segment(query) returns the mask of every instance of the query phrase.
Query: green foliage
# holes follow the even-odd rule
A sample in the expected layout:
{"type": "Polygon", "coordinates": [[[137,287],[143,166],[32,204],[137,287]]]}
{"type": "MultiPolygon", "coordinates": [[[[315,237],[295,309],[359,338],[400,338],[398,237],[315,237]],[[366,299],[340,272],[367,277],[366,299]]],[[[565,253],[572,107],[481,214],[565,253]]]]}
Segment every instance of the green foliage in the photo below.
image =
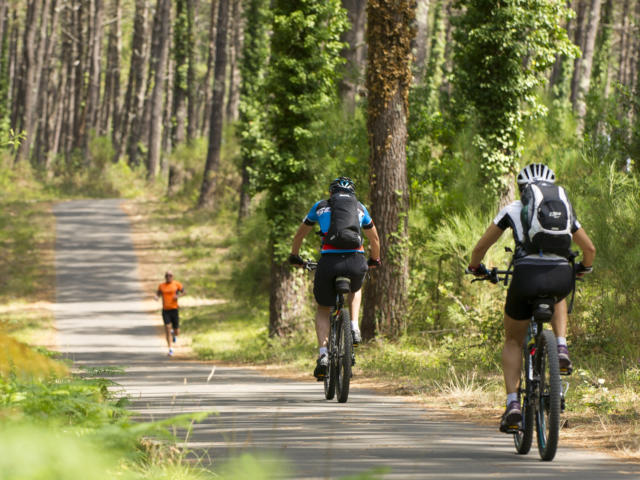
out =
{"type": "Polygon", "coordinates": [[[309,185],[318,183],[308,157],[308,151],[313,143],[312,127],[319,119],[320,114],[336,102],[336,68],[342,60],[339,54],[343,45],[340,41],[340,35],[347,25],[346,15],[338,0],[302,0],[295,2],[287,0],[277,0],[273,6],[273,33],[271,43],[271,60],[267,71],[264,106],[267,111],[268,153],[252,171],[254,182],[258,189],[267,191],[266,210],[269,221],[269,241],[274,247],[276,258],[283,261],[294,228],[311,198],[308,194],[309,185]]]}
{"type": "Polygon", "coordinates": [[[521,153],[524,121],[528,118],[535,117],[546,112],[536,97],[536,91],[544,80],[543,76],[555,60],[557,53],[571,57],[577,55],[577,49],[569,40],[565,29],[561,27],[562,19],[567,15],[565,2],[561,0],[509,0],[497,3],[486,0],[457,0],[455,6],[465,11],[456,19],[454,35],[455,40],[456,86],[465,107],[472,107],[473,119],[477,132],[473,143],[481,159],[480,169],[489,194],[503,195],[507,190],[521,153]]]}

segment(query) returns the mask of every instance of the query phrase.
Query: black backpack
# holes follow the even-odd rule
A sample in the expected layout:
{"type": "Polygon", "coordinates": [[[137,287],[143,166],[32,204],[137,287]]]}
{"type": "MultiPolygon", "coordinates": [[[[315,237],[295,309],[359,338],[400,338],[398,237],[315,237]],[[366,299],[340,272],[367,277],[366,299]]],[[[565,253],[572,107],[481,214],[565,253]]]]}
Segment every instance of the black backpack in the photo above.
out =
{"type": "Polygon", "coordinates": [[[341,191],[332,194],[328,201],[328,203],[331,208],[331,218],[329,228],[325,236],[324,243],[340,249],[347,249],[351,250],[360,248],[362,244],[362,238],[360,225],[359,208],[359,203],[354,194],[341,191]]]}
{"type": "Polygon", "coordinates": [[[540,182],[536,184],[530,184],[524,190],[521,197],[522,204],[521,219],[524,236],[524,248],[529,254],[542,253],[556,254],[565,257],[569,257],[571,253],[573,210],[565,191],[562,187],[553,184],[540,182]]]}

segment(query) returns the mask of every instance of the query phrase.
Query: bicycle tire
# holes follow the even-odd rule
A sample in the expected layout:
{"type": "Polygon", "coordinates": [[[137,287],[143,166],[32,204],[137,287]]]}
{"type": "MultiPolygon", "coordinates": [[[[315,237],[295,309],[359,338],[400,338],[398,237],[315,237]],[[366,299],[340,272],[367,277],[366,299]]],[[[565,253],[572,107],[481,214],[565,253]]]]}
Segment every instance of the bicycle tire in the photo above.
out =
{"type": "Polygon", "coordinates": [[[536,415],[537,440],[539,453],[542,460],[551,461],[555,456],[558,444],[560,421],[562,387],[559,369],[556,338],[550,330],[544,330],[541,335],[536,364],[538,370],[540,381],[538,392],[536,415]]]}
{"type": "Polygon", "coordinates": [[[529,453],[532,444],[534,429],[534,414],[535,406],[532,399],[533,395],[533,385],[531,379],[531,368],[532,364],[531,357],[528,346],[526,341],[523,351],[523,368],[521,373],[520,388],[520,397],[522,408],[522,429],[514,434],[514,442],[517,453],[524,455],[529,453]]]}
{"type": "Polygon", "coordinates": [[[336,382],[337,398],[338,402],[343,403],[347,402],[350,386],[352,359],[352,352],[353,346],[352,341],[351,324],[349,312],[345,309],[342,309],[337,323],[338,329],[336,338],[337,338],[338,349],[336,358],[337,362],[337,375],[336,382]]]}
{"type": "Polygon", "coordinates": [[[327,374],[324,379],[324,389],[325,397],[327,400],[331,400],[335,397],[337,372],[336,359],[337,345],[336,338],[335,325],[336,323],[333,318],[333,313],[332,311],[330,322],[330,331],[328,345],[329,364],[327,374]]]}

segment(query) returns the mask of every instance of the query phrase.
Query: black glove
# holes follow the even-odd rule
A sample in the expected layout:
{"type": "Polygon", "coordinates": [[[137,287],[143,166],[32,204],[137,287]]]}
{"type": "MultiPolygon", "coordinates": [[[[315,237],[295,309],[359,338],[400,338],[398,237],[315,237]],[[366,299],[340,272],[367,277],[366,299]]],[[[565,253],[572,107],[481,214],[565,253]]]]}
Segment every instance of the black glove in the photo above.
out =
{"type": "Polygon", "coordinates": [[[489,272],[484,264],[480,263],[477,267],[472,267],[474,266],[469,265],[466,270],[467,273],[470,273],[477,277],[483,277],[488,276],[490,272],[489,272]]]}
{"type": "Polygon", "coordinates": [[[381,260],[379,259],[369,258],[367,262],[367,266],[375,268],[381,266],[381,260]]]}
{"type": "Polygon", "coordinates": [[[579,264],[575,264],[574,270],[577,277],[582,277],[586,274],[592,273],[594,267],[590,266],[584,266],[582,262],[577,263],[579,264]]]}
{"type": "Polygon", "coordinates": [[[295,265],[301,265],[301,266],[305,265],[305,261],[298,255],[291,253],[289,256],[288,260],[290,264],[295,265]]]}

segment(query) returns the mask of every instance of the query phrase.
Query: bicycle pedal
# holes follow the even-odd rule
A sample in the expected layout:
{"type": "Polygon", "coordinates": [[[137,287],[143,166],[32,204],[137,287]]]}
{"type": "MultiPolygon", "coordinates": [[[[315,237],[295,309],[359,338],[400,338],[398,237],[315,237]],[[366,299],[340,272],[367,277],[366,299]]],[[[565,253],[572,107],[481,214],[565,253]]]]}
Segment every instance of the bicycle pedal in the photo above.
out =
{"type": "Polygon", "coordinates": [[[316,380],[319,382],[324,381],[325,376],[324,378],[324,376],[320,376],[316,377],[316,380]]]}
{"type": "Polygon", "coordinates": [[[500,427],[500,431],[504,433],[511,434],[515,434],[520,432],[522,428],[518,425],[501,425],[500,427]]]}
{"type": "Polygon", "coordinates": [[[560,375],[567,376],[571,375],[573,370],[572,368],[568,368],[562,369],[562,367],[559,371],[560,375]]]}

